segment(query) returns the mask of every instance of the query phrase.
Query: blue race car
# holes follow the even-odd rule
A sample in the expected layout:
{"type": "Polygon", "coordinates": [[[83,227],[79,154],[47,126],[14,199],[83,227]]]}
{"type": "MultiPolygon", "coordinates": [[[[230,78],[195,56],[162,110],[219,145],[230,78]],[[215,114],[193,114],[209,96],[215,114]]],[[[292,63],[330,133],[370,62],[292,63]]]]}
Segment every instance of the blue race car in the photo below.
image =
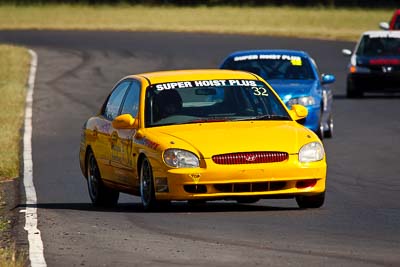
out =
{"type": "Polygon", "coordinates": [[[332,104],[333,98],[331,90],[325,85],[335,82],[335,76],[330,74],[322,74],[320,77],[315,61],[306,53],[302,51],[284,50],[252,50],[248,51],[240,51],[233,53],[226,58],[219,68],[225,69],[240,70],[251,72],[260,76],[270,84],[279,95],[288,108],[295,104],[300,104],[308,108],[308,115],[303,123],[307,127],[316,133],[321,139],[324,137],[332,137],[333,131],[333,123],[332,104]]]}

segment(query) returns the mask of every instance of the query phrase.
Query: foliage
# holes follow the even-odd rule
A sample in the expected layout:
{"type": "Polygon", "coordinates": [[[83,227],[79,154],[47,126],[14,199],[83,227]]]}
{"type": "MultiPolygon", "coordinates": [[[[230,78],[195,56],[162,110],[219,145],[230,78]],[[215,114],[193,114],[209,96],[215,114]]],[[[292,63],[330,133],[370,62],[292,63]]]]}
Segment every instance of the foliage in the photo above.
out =
{"type": "Polygon", "coordinates": [[[15,247],[8,247],[4,248],[0,248],[0,266],[9,267],[20,267],[27,266],[27,257],[25,253],[18,253],[15,247]]]}
{"type": "Polygon", "coordinates": [[[207,6],[230,5],[243,6],[263,6],[267,5],[272,6],[282,6],[286,5],[297,6],[317,6],[340,7],[386,7],[395,8],[398,4],[398,0],[387,0],[383,1],[371,0],[245,0],[247,1],[241,0],[0,0],[0,3],[23,5],[30,4],[88,4],[92,5],[105,4],[135,4],[158,5],[192,6],[204,5],[207,6]]]}

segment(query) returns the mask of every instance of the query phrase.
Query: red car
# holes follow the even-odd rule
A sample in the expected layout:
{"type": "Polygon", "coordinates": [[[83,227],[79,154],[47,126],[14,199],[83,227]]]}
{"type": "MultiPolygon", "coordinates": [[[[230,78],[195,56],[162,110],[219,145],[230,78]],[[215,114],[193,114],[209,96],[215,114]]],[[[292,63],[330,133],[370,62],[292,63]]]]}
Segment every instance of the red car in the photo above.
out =
{"type": "Polygon", "coordinates": [[[400,30],[400,9],[397,9],[394,13],[389,23],[385,22],[381,22],[379,25],[381,29],[386,30],[400,30]]]}

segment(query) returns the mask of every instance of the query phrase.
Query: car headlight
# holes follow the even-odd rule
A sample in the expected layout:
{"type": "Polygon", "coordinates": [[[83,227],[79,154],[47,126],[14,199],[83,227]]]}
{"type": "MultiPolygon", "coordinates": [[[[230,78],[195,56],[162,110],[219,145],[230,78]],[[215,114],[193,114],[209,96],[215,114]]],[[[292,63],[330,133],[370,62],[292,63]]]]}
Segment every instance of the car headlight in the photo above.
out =
{"type": "Polygon", "coordinates": [[[299,154],[299,161],[303,163],[308,162],[313,162],[322,160],[324,157],[324,150],[322,145],[318,142],[312,142],[305,145],[300,149],[299,154]]]}
{"type": "Polygon", "coordinates": [[[188,151],[179,149],[166,149],[163,155],[164,161],[168,166],[176,168],[192,168],[199,167],[199,161],[198,157],[194,154],[188,151]]]}
{"type": "Polygon", "coordinates": [[[305,106],[311,106],[315,104],[315,98],[311,96],[302,96],[304,97],[292,98],[288,101],[288,106],[291,106],[295,104],[299,104],[305,106]]]}

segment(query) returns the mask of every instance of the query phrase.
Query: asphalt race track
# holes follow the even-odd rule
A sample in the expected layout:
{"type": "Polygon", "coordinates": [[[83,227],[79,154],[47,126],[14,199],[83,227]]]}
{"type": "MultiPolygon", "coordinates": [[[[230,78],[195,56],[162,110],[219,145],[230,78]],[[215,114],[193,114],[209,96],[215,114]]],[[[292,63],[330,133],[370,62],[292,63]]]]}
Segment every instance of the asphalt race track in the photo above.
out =
{"type": "Polygon", "coordinates": [[[279,38],[260,36],[142,32],[0,31],[0,43],[22,44],[36,51],[39,57],[34,99],[33,136],[33,171],[38,200],[39,229],[41,229],[47,266],[400,266],[400,97],[391,95],[368,95],[363,99],[345,99],[345,68],[349,59],[341,55],[341,48],[353,48],[354,43],[301,39],[279,38]],[[314,57],[322,73],[333,73],[337,78],[334,88],[334,111],[335,129],[333,138],[324,140],[328,161],[327,201],[323,208],[316,210],[299,210],[294,200],[263,200],[255,204],[239,205],[233,202],[213,202],[193,207],[177,201],[165,212],[146,213],[142,211],[139,198],[124,194],[117,209],[109,210],[96,209],[91,206],[85,182],[79,170],[78,153],[81,127],[87,118],[96,113],[115,82],[125,75],[155,70],[217,67],[226,55],[237,49],[285,48],[306,50],[314,57]]]}

